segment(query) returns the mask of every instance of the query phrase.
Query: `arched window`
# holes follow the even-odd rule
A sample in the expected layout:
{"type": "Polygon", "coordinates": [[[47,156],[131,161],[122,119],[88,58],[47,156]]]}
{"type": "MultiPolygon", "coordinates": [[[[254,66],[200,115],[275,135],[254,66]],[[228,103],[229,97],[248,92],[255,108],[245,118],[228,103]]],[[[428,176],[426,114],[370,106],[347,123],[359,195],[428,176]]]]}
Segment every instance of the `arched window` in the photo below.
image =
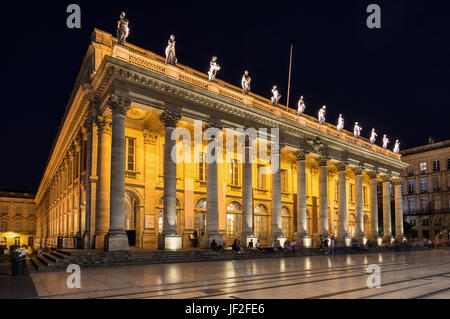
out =
{"type": "Polygon", "coordinates": [[[258,237],[263,245],[268,244],[267,242],[268,236],[268,218],[267,214],[268,210],[266,206],[260,204],[255,207],[254,220],[254,233],[256,237],[258,237]]]}
{"type": "Polygon", "coordinates": [[[205,199],[201,199],[197,202],[196,207],[196,209],[205,210],[207,209],[207,200],[205,199]]]}
{"type": "Polygon", "coordinates": [[[290,215],[290,210],[286,207],[282,207],[282,232],[290,241],[292,238],[292,233],[291,228],[292,222],[292,218],[290,215]]]}
{"type": "Polygon", "coordinates": [[[203,198],[197,202],[195,210],[195,230],[197,233],[198,238],[201,239],[204,234],[205,234],[206,228],[206,219],[207,203],[207,199],[203,198]]]}
{"type": "Polygon", "coordinates": [[[227,207],[227,226],[226,235],[228,239],[229,240],[233,240],[232,239],[237,237],[241,234],[242,228],[242,206],[239,202],[233,201],[227,207]]]}
{"type": "Polygon", "coordinates": [[[233,211],[240,212],[242,211],[242,207],[241,204],[235,201],[234,201],[230,203],[227,208],[227,211],[233,211]]]}
{"type": "Polygon", "coordinates": [[[268,211],[266,206],[259,204],[261,205],[257,205],[255,208],[255,213],[267,213],[267,211],[268,211]]]}

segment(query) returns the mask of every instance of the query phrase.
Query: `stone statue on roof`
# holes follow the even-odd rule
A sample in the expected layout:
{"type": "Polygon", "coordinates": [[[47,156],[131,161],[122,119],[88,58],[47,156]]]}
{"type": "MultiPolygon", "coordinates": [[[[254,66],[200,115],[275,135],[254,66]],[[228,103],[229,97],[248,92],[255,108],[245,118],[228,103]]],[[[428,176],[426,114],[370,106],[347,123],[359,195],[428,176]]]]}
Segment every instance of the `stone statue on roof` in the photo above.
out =
{"type": "Polygon", "coordinates": [[[217,73],[221,68],[218,64],[217,62],[217,58],[218,57],[214,56],[211,61],[210,64],[210,69],[208,73],[209,77],[209,81],[214,81],[216,77],[217,73]]]}
{"type": "Polygon", "coordinates": [[[370,140],[371,144],[375,144],[377,136],[378,136],[375,131],[375,129],[372,130],[372,131],[370,140]]]}
{"type": "Polygon", "coordinates": [[[249,72],[246,70],[242,78],[241,84],[243,91],[244,94],[248,94],[250,92],[251,86],[251,77],[249,76],[249,72]]]}
{"type": "Polygon", "coordinates": [[[341,132],[344,130],[344,119],[341,113],[339,116],[337,127],[337,129],[340,133],[341,132]]]}
{"type": "Polygon", "coordinates": [[[125,46],[126,40],[129,35],[129,21],[125,18],[126,14],[123,11],[120,15],[120,19],[117,23],[117,28],[116,33],[118,41],[119,44],[125,46]]]}
{"type": "Polygon", "coordinates": [[[281,94],[280,94],[276,85],[274,85],[272,91],[271,104],[275,106],[276,106],[281,98],[281,94]]]}
{"type": "Polygon", "coordinates": [[[298,103],[298,116],[300,116],[305,112],[306,106],[304,101],[304,97],[302,95],[298,103]]]}
{"type": "Polygon", "coordinates": [[[388,140],[386,133],[383,137],[383,148],[386,149],[388,148],[388,145],[390,142],[389,138],[388,140]]]}
{"type": "Polygon", "coordinates": [[[354,137],[356,138],[360,138],[361,134],[361,132],[362,128],[360,127],[358,122],[355,123],[354,132],[354,137]]]}
{"type": "Polygon", "coordinates": [[[320,110],[318,114],[318,119],[320,124],[324,124],[326,120],[326,106],[324,105],[320,110]]]}
{"type": "Polygon", "coordinates": [[[166,48],[165,52],[166,58],[166,62],[167,64],[176,65],[178,61],[177,60],[176,56],[175,43],[175,36],[173,35],[171,35],[169,41],[168,40],[168,45],[166,48]]]}
{"type": "Polygon", "coordinates": [[[397,140],[393,151],[395,152],[393,153],[399,154],[400,152],[400,142],[401,141],[397,140]]]}

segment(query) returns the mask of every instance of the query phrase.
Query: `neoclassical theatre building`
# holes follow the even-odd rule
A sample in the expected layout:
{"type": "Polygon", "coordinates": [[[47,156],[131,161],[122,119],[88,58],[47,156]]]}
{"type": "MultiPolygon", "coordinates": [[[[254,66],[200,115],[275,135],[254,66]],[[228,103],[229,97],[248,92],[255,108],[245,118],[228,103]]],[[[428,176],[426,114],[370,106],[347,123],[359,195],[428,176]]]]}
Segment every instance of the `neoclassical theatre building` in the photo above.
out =
{"type": "MultiPolygon", "coordinates": [[[[37,244],[41,246],[119,251],[132,247],[150,249],[188,249],[197,244],[206,245],[214,239],[230,244],[237,238],[259,240],[262,245],[270,245],[275,238],[282,240],[297,238],[298,243],[307,246],[314,245],[319,237],[335,236],[338,240],[349,243],[351,238],[376,242],[382,233],[384,241],[390,241],[394,234],[400,240],[403,236],[401,172],[408,166],[401,161],[401,156],[345,131],[339,132],[334,125],[319,123],[316,119],[306,115],[298,116],[296,112],[281,105],[273,106],[269,100],[252,93],[244,94],[242,89],[219,80],[209,81],[208,75],[182,65],[167,64],[164,57],[130,44],[120,45],[112,35],[96,29],[68,104],[66,112],[36,196],[37,212],[37,244]],[[280,145],[269,145],[272,161],[242,161],[237,154],[225,154],[232,160],[217,163],[204,160],[209,141],[177,141],[171,138],[176,128],[193,133],[199,120],[203,123],[200,129],[218,128],[226,140],[226,128],[279,129],[280,145]],[[182,154],[200,158],[197,162],[173,161],[170,155],[175,144],[182,144],[182,154]],[[383,222],[378,217],[377,187],[383,185],[383,222]],[[281,168],[268,175],[266,170],[275,161],[281,162],[281,168]],[[395,192],[395,205],[391,205],[391,192],[395,192]]],[[[269,139],[267,134],[246,145],[247,149],[269,139]]]]}

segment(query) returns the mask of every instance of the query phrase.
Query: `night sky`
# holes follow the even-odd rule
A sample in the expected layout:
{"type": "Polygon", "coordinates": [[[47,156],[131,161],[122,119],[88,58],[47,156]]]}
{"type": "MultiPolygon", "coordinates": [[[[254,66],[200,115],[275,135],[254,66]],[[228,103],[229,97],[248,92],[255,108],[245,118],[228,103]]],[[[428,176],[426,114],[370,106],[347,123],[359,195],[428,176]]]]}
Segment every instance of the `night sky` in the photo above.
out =
{"type": "Polygon", "coordinates": [[[377,0],[305,1],[211,1],[203,3],[199,1],[91,1],[28,1],[3,2],[1,49],[3,88],[1,122],[0,188],[37,190],[71,92],[94,27],[114,34],[120,12],[125,11],[130,22],[131,33],[128,42],[162,55],[170,34],[176,35],[178,62],[207,73],[210,58],[215,54],[222,69],[217,77],[239,86],[243,71],[248,69],[252,78],[252,91],[269,98],[272,85],[277,84],[283,97],[280,103],[286,104],[290,43],[294,45],[291,106],[295,108],[300,95],[304,95],[307,106],[306,114],[316,116],[321,105],[328,105],[327,121],[335,125],[340,112],[344,115],[347,130],[352,131],[354,122],[358,121],[363,128],[362,135],[368,138],[372,127],[376,128],[380,139],[385,132],[391,139],[391,149],[396,138],[402,141],[402,149],[426,144],[429,135],[441,140],[450,139],[449,128],[450,26],[450,1],[377,0]],[[366,8],[371,3],[378,3],[382,10],[382,29],[368,29],[366,8]],[[80,29],[68,29],[66,7],[74,2],[81,6],[82,24],[80,29]]]}

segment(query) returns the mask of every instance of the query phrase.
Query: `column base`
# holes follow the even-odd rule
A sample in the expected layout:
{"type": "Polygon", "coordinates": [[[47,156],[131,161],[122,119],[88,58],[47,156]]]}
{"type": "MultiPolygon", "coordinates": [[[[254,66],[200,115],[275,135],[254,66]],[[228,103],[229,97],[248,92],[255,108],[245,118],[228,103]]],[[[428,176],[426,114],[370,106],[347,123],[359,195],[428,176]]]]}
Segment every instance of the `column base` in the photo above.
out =
{"type": "Polygon", "coordinates": [[[406,239],[403,235],[401,236],[395,237],[395,239],[397,242],[402,243],[406,241],[406,239]]]}
{"type": "Polygon", "coordinates": [[[393,239],[391,235],[386,235],[385,237],[384,235],[382,239],[383,243],[387,243],[391,244],[392,243],[392,239],[393,239]]]}
{"type": "Polygon", "coordinates": [[[377,237],[376,242],[378,246],[382,246],[383,242],[383,239],[381,237],[377,237]]]}
{"type": "Polygon", "coordinates": [[[212,243],[214,239],[218,246],[223,246],[224,242],[223,236],[219,234],[208,234],[203,237],[201,245],[204,248],[209,248],[211,247],[211,243],[212,243]]]}
{"type": "Polygon", "coordinates": [[[248,248],[251,241],[253,241],[253,246],[255,249],[258,238],[252,234],[250,235],[241,235],[239,238],[241,245],[245,245],[246,246],[242,248],[248,248]]]}
{"type": "Polygon", "coordinates": [[[280,244],[283,249],[284,247],[284,245],[287,240],[287,238],[283,235],[279,236],[277,236],[276,239],[278,241],[280,241],[280,244]]]}
{"type": "Polygon", "coordinates": [[[344,240],[345,244],[345,247],[352,247],[352,238],[350,236],[346,236],[344,240]]]}
{"type": "Polygon", "coordinates": [[[178,235],[165,235],[163,234],[158,237],[158,249],[161,250],[174,251],[183,249],[182,248],[182,236],[178,235]]]}
{"type": "Polygon", "coordinates": [[[105,236],[104,243],[104,251],[108,252],[125,251],[130,251],[128,237],[125,232],[126,231],[111,231],[105,236]]]}
{"type": "Polygon", "coordinates": [[[297,242],[297,246],[300,247],[307,248],[311,248],[312,246],[312,239],[310,236],[304,235],[298,235],[296,239],[297,242]]]}

